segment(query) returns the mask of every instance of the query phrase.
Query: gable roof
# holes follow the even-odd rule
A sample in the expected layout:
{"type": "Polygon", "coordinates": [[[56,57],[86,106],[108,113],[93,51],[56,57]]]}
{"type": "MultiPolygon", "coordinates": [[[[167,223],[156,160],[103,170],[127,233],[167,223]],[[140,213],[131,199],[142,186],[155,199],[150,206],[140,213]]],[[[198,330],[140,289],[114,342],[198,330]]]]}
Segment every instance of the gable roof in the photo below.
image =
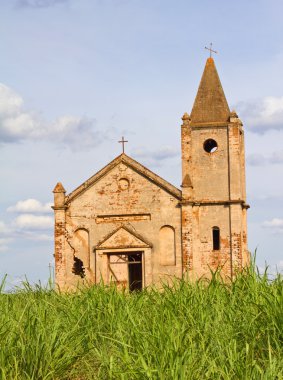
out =
{"type": "Polygon", "coordinates": [[[228,121],[230,112],[228,104],[221,84],[213,58],[208,58],[205,67],[198,90],[194,103],[191,114],[191,124],[205,123],[226,122],[228,121]]]}
{"type": "Polygon", "coordinates": [[[119,164],[122,163],[129,167],[147,179],[178,199],[181,199],[181,191],[173,185],[171,184],[136,161],[128,156],[124,152],[118,156],[107,165],[87,180],[68,195],[67,194],[65,202],[68,203],[76,198],[90,187],[97,182],[119,164]]]}
{"type": "Polygon", "coordinates": [[[105,237],[96,245],[95,249],[111,249],[142,248],[149,248],[153,245],[147,241],[140,235],[134,231],[125,226],[120,226],[105,237]]]}

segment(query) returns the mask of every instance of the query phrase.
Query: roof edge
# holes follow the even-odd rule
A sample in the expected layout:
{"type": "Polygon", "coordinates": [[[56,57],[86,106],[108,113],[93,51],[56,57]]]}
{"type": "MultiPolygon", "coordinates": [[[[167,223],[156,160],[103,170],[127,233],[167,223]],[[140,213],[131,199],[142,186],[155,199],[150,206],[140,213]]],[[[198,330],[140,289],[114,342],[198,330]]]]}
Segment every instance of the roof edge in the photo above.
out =
{"type": "Polygon", "coordinates": [[[135,231],[124,225],[121,225],[113,231],[112,231],[108,234],[96,244],[93,248],[94,249],[100,249],[101,245],[114,235],[116,233],[120,230],[123,229],[141,241],[149,248],[151,248],[153,245],[142,236],[135,231]]]}
{"type": "Polygon", "coordinates": [[[126,164],[137,172],[150,180],[155,183],[160,187],[177,198],[181,200],[181,192],[182,191],[150,170],[124,153],[122,153],[105,166],[95,174],[84,182],[69,194],[66,197],[66,204],[72,201],[78,196],[85,191],[91,186],[104,176],[117,165],[122,162],[126,164]]]}

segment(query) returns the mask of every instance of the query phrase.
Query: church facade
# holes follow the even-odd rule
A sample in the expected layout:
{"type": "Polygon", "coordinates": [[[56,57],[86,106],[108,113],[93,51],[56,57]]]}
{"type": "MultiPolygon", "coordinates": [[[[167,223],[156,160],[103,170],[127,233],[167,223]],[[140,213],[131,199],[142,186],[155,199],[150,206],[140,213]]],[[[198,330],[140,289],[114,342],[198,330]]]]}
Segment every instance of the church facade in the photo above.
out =
{"type": "Polygon", "coordinates": [[[246,194],[244,136],[243,126],[235,111],[230,111],[213,59],[208,57],[194,104],[190,115],[184,114],[181,127],[182,177],[181,191],[139,163],[123,153],[73,191],[67,195],[62,183],[57,183],[54,190],[55,236],[55,276],[57,286],[63,289],[71,289],[81,283],[94,284],[102,282],[106,284],[114,283],[119,287],[135,290],[169,281],[175,277],[181,278],[184,276],[193,279],[210,276],[211,271],[220,270],[224,276],[232,277],[249,263],[249,254],[247,249],[246,194]]]}

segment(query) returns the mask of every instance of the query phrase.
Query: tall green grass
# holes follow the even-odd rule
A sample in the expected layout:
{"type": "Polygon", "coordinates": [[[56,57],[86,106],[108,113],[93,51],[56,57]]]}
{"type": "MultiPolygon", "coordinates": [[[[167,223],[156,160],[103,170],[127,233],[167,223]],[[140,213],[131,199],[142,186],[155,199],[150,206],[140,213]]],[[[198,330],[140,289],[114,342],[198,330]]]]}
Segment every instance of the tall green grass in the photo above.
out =
{"type": "Polygon", "coordinates": [[[74,380],[95,379],[156,379],[161,380],[180,379],[283,379],[283,281],[279,274],[272,282],[267,275],[260,276],[251,268],[243,275],[239,275],[232,284],[225,284],[215,276],[210,283],[200,281],[194,284],[184,281],[175,281],[173,287],[164,286],[162,293],[152,288],[133,294],[122,293],[111,287],[97,286],[71,294],[61,294],[47,288],[37,287],[32,289],[27,283],[25,288],[12,294],[1,293],[0,298],[0,342],[1,346],[0,359],[0,380],[25,380],[70,379],[74,380]]]}

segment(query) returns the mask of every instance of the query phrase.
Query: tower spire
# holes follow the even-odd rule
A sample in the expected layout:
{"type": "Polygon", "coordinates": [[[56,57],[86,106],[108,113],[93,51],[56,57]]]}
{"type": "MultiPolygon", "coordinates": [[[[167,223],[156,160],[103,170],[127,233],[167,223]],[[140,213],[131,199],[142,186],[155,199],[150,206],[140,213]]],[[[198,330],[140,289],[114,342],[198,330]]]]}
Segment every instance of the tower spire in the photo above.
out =
{"type": "Polygon", "coordinates": [[[213,58],[209,57],[207,60],[195,100],[194,104],[192,109],[191,116],[192,123],[204,123],[227,122],[229,117],[230,112],[228,104],[219,78],[215,65],[213,58]]]}

